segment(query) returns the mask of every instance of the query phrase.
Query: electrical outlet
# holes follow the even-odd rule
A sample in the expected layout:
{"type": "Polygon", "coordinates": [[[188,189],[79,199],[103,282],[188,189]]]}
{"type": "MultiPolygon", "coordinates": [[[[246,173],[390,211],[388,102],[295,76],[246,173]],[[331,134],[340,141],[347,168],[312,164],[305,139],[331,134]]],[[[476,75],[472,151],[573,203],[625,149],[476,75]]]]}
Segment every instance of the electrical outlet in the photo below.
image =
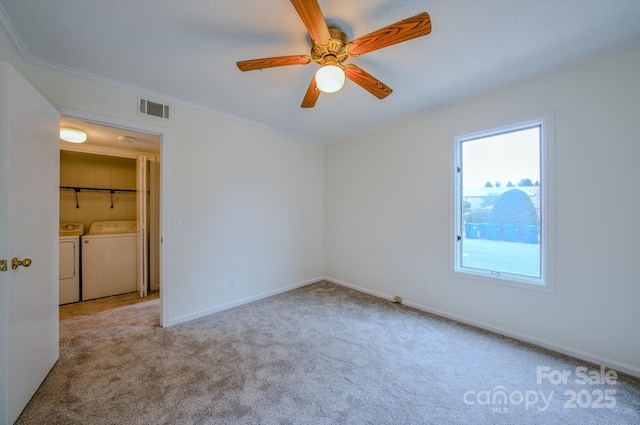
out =
{"type": "Polygon", "coordinates": [[[396,295],[395,297],[394,295],[394,302],[397,303],[402,303],[402,297],[396,295]]]}
{"type": "Polygon", "coordinates": [[[229,287],[235,287],[236,285],[236,277],[233,276],[229,278],[229,287]]]}
{"type": "Polygon", "coordinates": [[[425,281],[424,282],[424,290],[427,291],[431,291],[431,284],[429,282],[425,281]]]}

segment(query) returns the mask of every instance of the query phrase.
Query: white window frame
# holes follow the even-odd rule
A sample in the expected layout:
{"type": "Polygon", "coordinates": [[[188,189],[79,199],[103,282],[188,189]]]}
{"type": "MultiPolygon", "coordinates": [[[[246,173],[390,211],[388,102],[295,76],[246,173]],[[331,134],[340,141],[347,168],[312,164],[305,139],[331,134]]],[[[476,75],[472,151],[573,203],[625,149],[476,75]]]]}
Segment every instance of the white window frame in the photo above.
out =
{"type": "Polygon", "coordinates": [[[453,136],[451,154],[451,192],[452,196],[451,207],[451,226],[450,273],[455,277],[465,278],[480,282],[485,282],[550,293],[555,293],[555,127],[554,114],[551,110],[529,115],[520,119],[497,125],[487,126],[480,130],[461,132],[453,136]],[[463,142],[493,135],[525,129],[540,125],[540,197],[541,207],[540,212],[541,278],[535,278],[506,273],[497,273],[489,270],[461,267],[462,244],[459,238],[464,234],[462,218],[462,173],[458,172],[462,168],[461,147],[463,142]]]}

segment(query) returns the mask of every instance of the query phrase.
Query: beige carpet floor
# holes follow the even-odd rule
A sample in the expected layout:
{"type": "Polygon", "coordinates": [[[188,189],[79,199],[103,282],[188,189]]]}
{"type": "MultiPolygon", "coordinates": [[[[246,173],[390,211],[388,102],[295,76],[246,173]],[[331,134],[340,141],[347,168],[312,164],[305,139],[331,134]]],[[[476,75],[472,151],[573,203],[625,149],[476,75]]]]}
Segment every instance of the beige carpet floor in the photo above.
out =
{"type": "Polygon", "coordinates": [[[640,424],[640,380],[599,367],[399,305],[326,282],[321,282],[169,328],[159,328],[159,301],[156,296],[144,300],[128,295],[61,307],[61,357],[16,424],[467,424],[640,424]]]}

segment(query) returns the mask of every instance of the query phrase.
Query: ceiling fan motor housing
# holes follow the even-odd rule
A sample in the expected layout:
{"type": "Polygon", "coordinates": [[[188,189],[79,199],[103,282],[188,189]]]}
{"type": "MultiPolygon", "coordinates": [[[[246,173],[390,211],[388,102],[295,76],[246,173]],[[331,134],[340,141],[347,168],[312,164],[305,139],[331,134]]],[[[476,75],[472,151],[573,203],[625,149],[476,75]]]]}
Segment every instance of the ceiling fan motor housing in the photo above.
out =
{"type": "Polygon", "coordinates": [[[322,64],[320,65],[331,64],[339,64],[345,61],[349,55],[346,49],[348,42],[348,36],[338,28],[330,27],[328,28],[331,38],[329,42],[326,46],[319,45],[315,40],[312,40],[311,56],[313,61],[322,64]]]}

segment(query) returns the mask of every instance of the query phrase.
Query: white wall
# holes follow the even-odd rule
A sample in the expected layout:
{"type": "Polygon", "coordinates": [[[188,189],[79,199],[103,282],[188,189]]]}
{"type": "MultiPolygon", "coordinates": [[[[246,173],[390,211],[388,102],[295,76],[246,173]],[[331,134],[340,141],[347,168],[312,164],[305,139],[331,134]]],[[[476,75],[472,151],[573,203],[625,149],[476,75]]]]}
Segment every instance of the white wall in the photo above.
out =
{"type": "MultiPolygon", "coordinates": [[[[11,62],[56,108],[84,112],[117,120],[168,129],[169,136],[162,153],[165,178],[162,193],[165,199],[163,236],[165,280],[162,295],[167,302],[166,324],[172,324],[323,277],[324,212],[323,175],[324,147],[295,137],[171,101],[171,120],[138,115],[136,108],[139,93],[125,87],[118,87],[21,61],[5,34],[0,29],[0,58],[11,62]],[[182,229],[172,229],[173,217],[181,217],[182,229]],[[228,287],[229,276],[236,276],[236,287],[228,287]]],[[[161,103],[166,99],[144,95],[161,103]]]]}
{"type": "Polygon", "coordinates": [[[170,255],[172,259],[171,278],[176,284],[171,286],[172,309],[178,318],[298,283],[323,277],[323,147],[200,111],[179,112],[173,114],[175,120],[171,135],[172,142],[168,152],[162,154],[169,161],[170,175],[168,182],[171,199],[169,216],[181,218],[182,229],[169,229],[165,236],[171,243],[170,255]],[[228,281],[231,276],[236,277],[236,287],[230,289],[228,281]],[[176,132],[182,136],[178,141],[175,137],[176,132]]]}
{"type": "Polygon", "coordinates": [[[638,375],[640,371],[640,271],[637,266],[640,245],[640,49],[638,45],[563,70],[408,119],[391,126],[327,147],[325,161],[325,274],[329,279],[384,296],[401,295],[407,303],[535,342],[638,375]],[[479,129],[546,109],[555,109],[556,143],[556,292],[549,294],[454,277],[449,274],[451,198],[450,145],[454,134],[470,129],[479,129]],[[432,284],[430,293],[423,290],[425,279],[432,284]]]}
{"type": "Polygon", "coordinates": [[[22,61],[16,49],[15,49],[8,36],[0,26],[0,59],[1,59],[10,63],[20,72],[22,72],[22,61]]]}

